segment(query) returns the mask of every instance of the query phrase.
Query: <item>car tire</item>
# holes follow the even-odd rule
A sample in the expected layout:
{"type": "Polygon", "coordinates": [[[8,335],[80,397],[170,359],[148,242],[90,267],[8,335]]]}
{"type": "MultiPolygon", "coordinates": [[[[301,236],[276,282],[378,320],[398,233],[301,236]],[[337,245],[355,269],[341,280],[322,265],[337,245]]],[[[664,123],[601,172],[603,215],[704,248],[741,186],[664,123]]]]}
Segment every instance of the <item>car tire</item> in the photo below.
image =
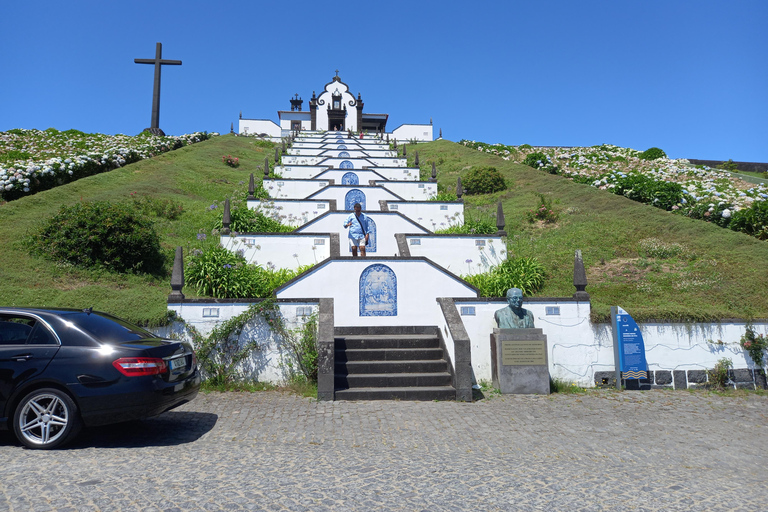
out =
{"type": "Polygon", "coordinates": [[[28,448],[37,449],[53,449],[59,447],[72,440],[79,432],[82,425],[77,406],[69,395],[57,389],[51,388],[43,388],[32,391],[22,398],[16,407],[13,418],[13,430],[18,440],[28,448]]]}

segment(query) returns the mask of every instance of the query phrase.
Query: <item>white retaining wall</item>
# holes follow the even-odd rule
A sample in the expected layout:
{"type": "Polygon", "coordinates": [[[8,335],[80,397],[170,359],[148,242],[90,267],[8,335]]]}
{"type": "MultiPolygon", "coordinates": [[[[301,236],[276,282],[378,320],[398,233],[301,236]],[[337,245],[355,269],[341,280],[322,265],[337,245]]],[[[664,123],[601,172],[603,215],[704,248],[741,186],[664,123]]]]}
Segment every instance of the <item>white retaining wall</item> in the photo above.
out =
{"type": "Polygon", "coordinates": [[[328,186],[330,182],[326,180],[312,180],[280,179],[265,179],[261,182],[263,187],[272,198],[300,199],[304,199],[321,189],[328,186]]]}
{"type": "MultiPolygon", "coordinates": [[[[245,326],[239,338],[241,347],[252,340],[258,340],[259,348],[253,352],[252,356],[237,366],[238,376],[247,379],[276,384],[285,384],[289,376],[286,363],[291,357],[283,339],[274,333],[262,317],[258,316],[245,326]]],[[[208,336],[217,323],[230,319],[246,311],[251,303],[237,302],[222,301],[203,303],[198,302],[168,303],[168,309],[176,312],[178,316],[184,320],[175,322],[170,326],[153,330],[160,336],[186,340],[194,344],[194,340],[184,324],[188,324],[195,327],[201,335],[208,336]]],[[[287,330],[295,330],[303,326],[309,316],[318,312],[318,303],[311,301],[290,301],[277,304],[287,330]]]]}
{"type": "Polygon", "coordinates": [[[406,181],[379,181],[375,184],[392,192],[407,201],[424,201],[437,196],[437,183],[428,182],[406,181]]]}
{"type": "Polygon", "coordinates": [[[280,139],[282,132],[280,126],[271,120],[255,119],[240,119],[239,122],[238,133],[245,135],[258,135],[264,133],[273,138],[280,139]]]}
{"type": "Polygon", "coordinates": [[[274,199],[272,200],[251,200],[247,201],[248,208],[256,210],[286,225],[293,226],[301,226],[326,213],[331,211],[331,202],[327,200],[306,200],[274,199]]]}
{"type": "Polygon", "coordinates": [[[328,166],[307,166],[291,165],[287,166],[276,166],[274,169],[274,173],[280,175],[284,179],[310,179],[314,178],[321,173],[329,168],[328,166]]]}
{"type": "Polygon", "coordinates": [[[463,224],[464,220],[464,204],[459,202],[440,202],[436,201],[416,202],[409,202],[403,201],[391,200],[386,202],[390,211],[396,211],[406,216],[426,228],[432,231],[440,229],[444,229],[453,225],[463,224]]]}
{"type": "Polygon", "coordinates": [[[270,267],[283,268],[294,270],[301,266],[316,264],[330,257],[330,236],[327,232],[323,234],[319,233],[299,234],[240,234],[235,236],[221,235],[220,242],[223,247],[233,252],[241,251],[247,262],[266,268],[270,267]]]}
{"type": "Polygon", "coordinates": [[[452,236],[442,235],[407,235],[406,242],[411,256],[421,256],[426,257],[455,274],[463,276],[486,272],[506,260],[506,246],[501,237],[493,236],[483,236],[461,235],[452,236]]]}
{"type": "Polygon", "coordinates": [[[390,139],[394,138],[399,141],[406,142],[411,140],[428,141],[434,140],[433,133],[433,126],[430,124],[404,124],[394,129],[391,133],[390,139]]]}
{"type": "Polygon", "coordinates": [[[419,326],[444,325],[445,321],[436,298],[448,296],[457,297],[476,297],[477,292],[467,284],[425,260],[415,260],[372,258],[352,258],[343,260],[330,260],[276,291],[276,297],[280,299],[290,299],[307,297],[318,298],[330,297],[334,299],[334,320],[336,326],[419,326]],[[360,278],[365,269],[374,264],[383,264],[390,268],[397,276],[397,316],[360,316],[360,278]],[[431,284],[427,288],[424,283],[431,284]]]}

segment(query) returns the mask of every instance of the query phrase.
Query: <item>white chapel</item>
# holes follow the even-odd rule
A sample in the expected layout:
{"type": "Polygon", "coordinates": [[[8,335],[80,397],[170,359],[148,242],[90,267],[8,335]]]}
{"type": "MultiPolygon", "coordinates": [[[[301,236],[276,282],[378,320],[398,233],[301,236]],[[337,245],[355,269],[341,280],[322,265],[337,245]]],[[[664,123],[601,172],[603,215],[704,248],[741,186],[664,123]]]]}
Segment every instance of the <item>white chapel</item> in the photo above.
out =
{"type": "Polygon", "coordinates": [[[347,84],[343,82],[336,71],[336,75],[324,86],[319,96],[314,90],[308,104],[308,110],[303,110],[304,101],[297,93],[290,101],[290,110],[278,110],[278,123],[268,119],[252,119],[244,118],[240,115],[238,131],[240,135],[260,136],[274,140],[278,140],[294,133],[305,131],[344,131],[358,133],[378,134],[385,138],[401,141],[430,141],[434,139],[431,118],[429,124],[402,124],[391,131],[387,131],[388,114],[372,113],[364,112],[364,103],[360,92],[355,98],[347,84]]]}

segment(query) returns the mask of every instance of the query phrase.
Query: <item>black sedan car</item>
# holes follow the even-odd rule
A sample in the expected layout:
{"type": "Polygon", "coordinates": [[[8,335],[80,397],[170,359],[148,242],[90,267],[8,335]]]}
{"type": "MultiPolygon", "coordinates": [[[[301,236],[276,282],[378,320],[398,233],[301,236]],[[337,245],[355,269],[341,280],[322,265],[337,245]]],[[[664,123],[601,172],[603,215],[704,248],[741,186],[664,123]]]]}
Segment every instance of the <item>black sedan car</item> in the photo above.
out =
{"type": "Polygon", "coordinates": [[[192,400],[198,393],[201,381],[194,352],[188,343],[161,339],[150,332],[110,315],[90,310],[14,308],[0,308],[0,429],[12,429],[19,441],[29,448],[44,449],[56,448],[73,439],[83,426],[93,426],[144,418],[160,414],[192,400]]]}

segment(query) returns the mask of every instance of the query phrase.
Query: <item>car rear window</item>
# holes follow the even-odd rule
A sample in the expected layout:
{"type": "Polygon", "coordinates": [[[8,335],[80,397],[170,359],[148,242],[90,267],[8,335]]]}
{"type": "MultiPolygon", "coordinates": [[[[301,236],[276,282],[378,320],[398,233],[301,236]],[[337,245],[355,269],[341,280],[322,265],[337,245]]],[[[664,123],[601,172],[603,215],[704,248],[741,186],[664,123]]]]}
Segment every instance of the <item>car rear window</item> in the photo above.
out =
{"type": "Polygon", "coordinates": [[[101,342],[123,342],[158,337],[152,333],[118,318],[103,314],[91,313],[75,313],[66,316],[66,320],[71,322],[80,329],[89,334],[97,340],[101,342]]]}

